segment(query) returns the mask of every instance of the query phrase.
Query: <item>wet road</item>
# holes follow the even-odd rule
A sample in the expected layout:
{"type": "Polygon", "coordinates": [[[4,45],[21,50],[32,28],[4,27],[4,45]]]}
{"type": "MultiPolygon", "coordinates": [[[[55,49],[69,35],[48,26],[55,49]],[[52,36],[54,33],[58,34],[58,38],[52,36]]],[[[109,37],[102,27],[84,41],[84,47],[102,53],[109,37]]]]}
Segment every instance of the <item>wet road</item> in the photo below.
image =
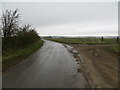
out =
{"type": "Polygon", "coordinates": [[[55,42],[45,40],[43,47],[30,56],[25,60],[24,60],[18,64],[12,67],[8,72],[4,73],[3,78],[3,88],[82,88],[85,86],[86,82],[84,78],[80,72],[78,75],[77,70],[77,65],[75,60],[73,56],[67,50],[63,45],[55,42]]]}

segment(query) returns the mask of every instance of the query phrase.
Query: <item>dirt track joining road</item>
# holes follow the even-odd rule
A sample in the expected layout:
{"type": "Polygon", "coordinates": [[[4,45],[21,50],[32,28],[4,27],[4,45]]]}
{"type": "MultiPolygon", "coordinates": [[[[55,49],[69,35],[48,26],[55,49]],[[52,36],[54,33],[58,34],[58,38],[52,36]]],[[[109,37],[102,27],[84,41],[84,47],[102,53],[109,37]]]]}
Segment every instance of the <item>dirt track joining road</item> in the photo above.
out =
{"type": "Polygon", "coordinates": [[[107,50],[106,51],[106,47],[112,46],[110,45],[70,45],[73,47],[79,52],[81,56],[84,61],[83,65],[82,63],[81,66],[81,72],[83,72],[85,77],[86,77],[89,82],[89,80],[96,86],[94,87],[101,88],[117,88],[118,86],[118,55],[107,50]]]}

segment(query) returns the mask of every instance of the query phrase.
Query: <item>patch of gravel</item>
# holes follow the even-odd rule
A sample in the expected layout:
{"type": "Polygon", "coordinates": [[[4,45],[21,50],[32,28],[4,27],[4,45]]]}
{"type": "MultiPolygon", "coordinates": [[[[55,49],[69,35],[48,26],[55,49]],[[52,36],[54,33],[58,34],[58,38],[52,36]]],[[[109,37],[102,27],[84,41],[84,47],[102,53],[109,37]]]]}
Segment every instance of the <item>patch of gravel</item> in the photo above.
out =
{"type": "Polygon", "coordinates": [[[79,52],[72,47],[68,45],[64,44],[64,45],[67,49],[68,51],[72,53],[76,60],[78,64],[83,64],[84,62],[84,61],[81,56],[79,52]]]}
{"type": "MultiPolygon", "coordinates": [[[[93,83],[91,79],[90,81],[89,77],[88,79],[90,71],[89,70],[82,67],[82,63],[83,65],[85,62],[85,61],[81,56],[80,54],[76,49],[69,45],[63,44],[67,49],[71,54],[72,52],[72,54],[74,57],[76,61],[77,65],[77,72],[80,73],[81,72],[85,78],[88,83],[87,83],[85,87],[88,88],[95,88],[94,84],[93,83]],[[83,71],[84,70],[86,71],[83,71]]],[[[95,56],[98,56],[96,54],[95,52],[95,56]]]]}

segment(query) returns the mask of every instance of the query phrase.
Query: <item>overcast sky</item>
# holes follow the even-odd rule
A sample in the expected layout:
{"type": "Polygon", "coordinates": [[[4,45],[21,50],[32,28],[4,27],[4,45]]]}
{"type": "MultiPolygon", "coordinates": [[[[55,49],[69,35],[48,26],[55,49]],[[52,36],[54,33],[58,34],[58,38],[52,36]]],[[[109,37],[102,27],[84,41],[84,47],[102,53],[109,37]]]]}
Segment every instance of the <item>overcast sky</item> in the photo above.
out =
{"type": "Polygon", "coordinates": [[[118,33],[118,3],[116,2],[3,2],[2,4],[2,8],[3,12],[6,10],[13,10],[17,8],[21,11],[18,12],[23,16],[21,18],[22,24],[26,24],[28,23],[32,25],[32,27],[35,27],[40,36],[41,35],[59,35],[57,36],[64,35],[105,35],[117,35],[118,33]]]}

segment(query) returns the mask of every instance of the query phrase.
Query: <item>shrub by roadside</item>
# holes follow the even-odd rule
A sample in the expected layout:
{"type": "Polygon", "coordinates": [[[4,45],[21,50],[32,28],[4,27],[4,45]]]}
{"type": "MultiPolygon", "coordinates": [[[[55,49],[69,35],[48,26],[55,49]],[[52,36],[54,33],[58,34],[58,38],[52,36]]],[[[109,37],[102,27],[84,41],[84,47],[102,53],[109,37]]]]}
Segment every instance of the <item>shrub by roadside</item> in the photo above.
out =
{"type": "Polygon", "coordinates": [[[3,57],[2,62],[3,67],[2,69],[4,70],[8,68],[8,67],[13,65],[14,64],[15,64],[20,61],[24,58],[29,55],[35,51],[43,45],[44,41],[42,41],[40,37],[34,28],[31,28],[31,25],[27,24],[29,25],[19,26],[20,19],[19,21],[19,19],[21,16],[22,15],[17,12],[20,10],[16,9],[15,10],[11,11],[13,10],[6,10],[3,14],[0,20],[2,21],[2,24],[0,28],[0,34],[2,38],[2,59],[3,57]]]}

